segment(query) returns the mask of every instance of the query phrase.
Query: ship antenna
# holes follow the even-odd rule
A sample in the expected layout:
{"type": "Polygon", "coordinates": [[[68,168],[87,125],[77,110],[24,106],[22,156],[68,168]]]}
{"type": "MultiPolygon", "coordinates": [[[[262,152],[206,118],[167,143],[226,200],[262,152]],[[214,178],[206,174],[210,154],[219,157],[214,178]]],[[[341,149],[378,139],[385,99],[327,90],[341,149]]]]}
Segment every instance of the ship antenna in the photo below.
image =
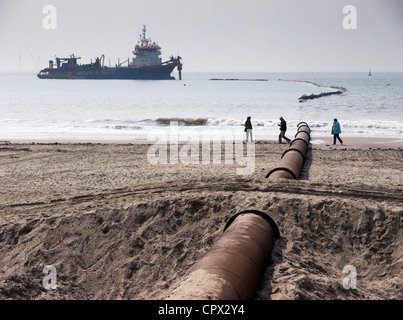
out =
{"type": "Polygon", "coordinates": [[[142,33],[143,31],[142,38],[142,45],[145,45],[146,43],[145,44],[146,40],[146,25],[143,25],[142,33]]]}
{"type": "Polygon", "coordinates": [[[143,37],[145,40],[146,36],[146,25],[143,25],[143,30],[142,28],[143,33],[143,37]]]}

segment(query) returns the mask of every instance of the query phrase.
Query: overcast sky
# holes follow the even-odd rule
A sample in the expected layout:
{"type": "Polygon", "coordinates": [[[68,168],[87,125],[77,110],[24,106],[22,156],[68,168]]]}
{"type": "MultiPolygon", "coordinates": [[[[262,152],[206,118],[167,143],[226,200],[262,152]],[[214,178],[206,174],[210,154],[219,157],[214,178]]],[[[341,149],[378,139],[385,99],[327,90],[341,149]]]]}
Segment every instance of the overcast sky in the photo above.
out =
{"type": "Polygon", "coordinates": [[[162,47],[162,58],[167,61],[170,55],[180,55],[183,59],[183,71],[213,71],[312,72],[378,71],[403,71],[403,0],[106,0],[0,0],[0,70],[18,70],[21,56],[21,68],[38,70],[47,66],[49,60],[56,56],[65,57],[73,53],[82,58],[81,63],[89,63],[90,59],[105,54],[105,64],[115,64],[118,58],[122,61],[132,56],[133,47],[137,43],[143,24],[147,25],[147,34],[162,47]],[[345,5],[354,5],[357,11],[357,29],[344,29],[343,20],[348,15],[342,11],[345,5]],[[45,5],[53,5],[57,11],[56,29],[45,29],[42,24],[46,16],[42,11],[45,5]]]}

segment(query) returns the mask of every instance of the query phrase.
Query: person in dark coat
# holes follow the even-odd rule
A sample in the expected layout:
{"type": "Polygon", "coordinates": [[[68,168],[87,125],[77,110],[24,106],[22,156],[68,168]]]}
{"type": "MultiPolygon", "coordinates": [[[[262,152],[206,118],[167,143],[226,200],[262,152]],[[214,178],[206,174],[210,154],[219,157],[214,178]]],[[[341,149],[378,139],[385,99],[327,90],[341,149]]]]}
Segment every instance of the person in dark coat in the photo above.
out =
{"type": "Polygon", "coordinates": [[[279,144],[283,144],[282,139],[283,137],[289,144],[291,141],[291,140],[285,136],[285,131],[286,133],[287,127],[286,122],[283,117],[280,117],[280,125],[279,123],[280,129],[279,140],[279,144]]]}
{"type": "Polygon", "coordinates": [[[249,138],[250,135],[251,142],[255,142],[253,140],[252,133],[252,129],[251,118],[252,117],[248,116],[246,121],[244,125],[245,127],[244,131],[246,132],[246,142],[248,142],[249,138]]]}
{"type": "Polygon", "coordinates": [[[341,135],[341,129],[340,124],[337,119],[338,118],[335,118],[333,124],[331,133],[333,136],[333,145],[336,145],[336,139],[338,139],[341,144],[342,146],[343,144],[343,142],[339,136],[340,133],[341,135]]]}

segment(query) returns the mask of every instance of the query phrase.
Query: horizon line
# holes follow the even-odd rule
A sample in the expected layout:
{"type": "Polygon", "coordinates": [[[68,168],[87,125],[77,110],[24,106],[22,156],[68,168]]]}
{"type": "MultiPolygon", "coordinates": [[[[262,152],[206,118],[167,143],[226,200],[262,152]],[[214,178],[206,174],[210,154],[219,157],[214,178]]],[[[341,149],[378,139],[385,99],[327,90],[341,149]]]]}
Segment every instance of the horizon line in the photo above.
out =
{"type": "MultiPolygon", "coordinates": [[[[190,73],[369,73],[365,70],[353,71],[348,71],[344,70],[340,71],[332,71],[326,70],[322,71],[316,70],[292,70],[284,71],[256,71],[252,70],[248,71],[236,70],[223,70],[219,71],[215,70],[214,71],[204,70],[203,71],[199,70],[188,70],[185,72],[182,71],[182,75],[187,72],[190,73]]],[[[0,73],[29,73],[33,72],[37,73],[41,70],[33,69],[0,69],[0,73]]],[[[392,71],[382,70],[375,70],[371,69],[371,74],[378,73],[402,73],[403,70],[392,71]]],[[[175,73],[175,71],[172,72],[175,73]]]]}

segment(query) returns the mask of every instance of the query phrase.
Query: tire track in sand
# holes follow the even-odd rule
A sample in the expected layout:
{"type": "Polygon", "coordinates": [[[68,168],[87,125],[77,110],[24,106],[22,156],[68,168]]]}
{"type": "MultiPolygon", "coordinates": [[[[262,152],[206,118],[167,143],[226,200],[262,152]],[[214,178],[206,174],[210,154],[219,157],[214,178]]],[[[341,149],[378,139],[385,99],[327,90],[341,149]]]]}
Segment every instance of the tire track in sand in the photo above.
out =
{"type": "Polygon", "coordinates": [[[219,181],[195,182],[193,179],[182,183],[174,182],[166,182],[158,184],[153,183],[152,185],[145,184],[133,187],[105,190],[101,192],[80,194],[70,197],[63,198],[45,199],[41,201],[31,202],[4,203],[0,205],[0,209],[22,207],[45,206],[53,206],[62,203],[66,203],[77,204],[97,200],[128,197],[164,193],[173,193],[211,191],[211,193],[218,192],[269,192],[293,194],[300,195],[319,196],[343,198],[357,198],[371,200],[384,201],[403,202],[403,190],[387,189],[383,187],[378,189],[373,188],[369,189],[354,187],[336,186],[338,185],[315,183],[302,185],[284,181],[261,185],[254,183],[240,182],[235,180],[231,182],[223,184],[219,181]]]}

